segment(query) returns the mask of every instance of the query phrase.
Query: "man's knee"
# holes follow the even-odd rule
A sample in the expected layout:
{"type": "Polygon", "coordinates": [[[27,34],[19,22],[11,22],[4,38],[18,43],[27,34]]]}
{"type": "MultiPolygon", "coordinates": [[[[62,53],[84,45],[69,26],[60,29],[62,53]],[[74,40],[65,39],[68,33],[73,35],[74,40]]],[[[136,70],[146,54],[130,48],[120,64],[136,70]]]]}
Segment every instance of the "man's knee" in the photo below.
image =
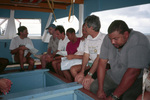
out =
{"type": "Polygon", "coordinates": [[[52,61],[52,66],[55,66],[56,65],[56,61],[52,61]]]}
{"type": "Polygon", "coordinates": [[[56,72],[57,69],[56,64],[57,66],[56,61],[52,61],[52,66],[56,72]]]}
{"type": "Polygon", "coordinates": [[[72,74],[75,70],[75,68],[73,67],[72,68],[71,66],[70,71],[72,74]]]}
{"type": "Polygon", "coordinates": [[[40,60],[44,60],[45,59],[45,55],[42,55],[40,58],[40,60]]]}
{"type": "Polygon", "coordinates": [[[70,68],[70,71],[73,76],[75,74],[73,73],[77,73],[76,68],[74,66],[70,68]]]}
{"type": "Polygon", "coordinates": [[[24,55],[24,50],[19,50],[19,55],[24,55]]]}
{"type": "Polygon", "coordinates": [[[70,72],[73,73],[75,72],[76,73],[80,71],[81,70],[81,66],[77,66],[79,65],[75,66],[77,65],[73,66],[70,68],[70,72]]]}

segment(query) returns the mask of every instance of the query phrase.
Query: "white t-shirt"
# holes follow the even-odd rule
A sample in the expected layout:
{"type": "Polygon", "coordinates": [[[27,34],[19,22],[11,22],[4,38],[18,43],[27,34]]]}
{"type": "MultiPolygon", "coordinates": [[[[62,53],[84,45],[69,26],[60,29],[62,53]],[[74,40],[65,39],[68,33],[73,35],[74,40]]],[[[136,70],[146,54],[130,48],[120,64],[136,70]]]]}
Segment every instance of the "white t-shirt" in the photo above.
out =
{"type": "Polygon", "coordinates": [[[100,51],[103,40],[105,36],[106,35],[100,32],[95,38],[92,38],[89,34],[86,41],[85,49],[84,52],[90,54],[90,58],[94,63],[94,61],[98,54],[100,54],[100,51]]]}
{"type": "Polygon", "coordinates": [[[77,49],[77,53],[76,51],[75,55],[83,55],[84,54],[85,44],[86,39],[82,40],[81,40],[78,48],[77,49]]]}
{"type": "Polygon", "coordinates": [[[66,35],[64,39],[65,40],[60,39],[58,45],[58,50],[61,51],[66,51],[66,47],[69,41],[68,37],[66,35]]]}
{"type": "MultiPolygon", "coordinates": [[[[26,37],[28,38],[21,39],[18,35],[17,37],[14,37],[11,41],[9,49],[12,50],[13,50],[19,47],[19,45],[25,45],[29,44],[34,47],[32,42],[30,38],[26,37]]],[[[24,55],[25,57],[29,51],[30,50],[25,50],[24,55]]]]}

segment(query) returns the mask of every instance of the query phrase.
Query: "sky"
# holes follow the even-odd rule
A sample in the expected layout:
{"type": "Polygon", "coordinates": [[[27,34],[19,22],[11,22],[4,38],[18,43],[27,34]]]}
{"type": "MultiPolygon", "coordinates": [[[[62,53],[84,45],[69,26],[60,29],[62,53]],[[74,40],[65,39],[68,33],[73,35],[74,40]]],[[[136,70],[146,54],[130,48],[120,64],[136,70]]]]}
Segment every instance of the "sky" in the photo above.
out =
{"type": "Polygon", "coordinates": [[[129,28],[133,28],[134,30],[139,31],[145,34],[149,34],[150,36],[150,9],[149,11],[150,7],[150,4],[146,4],[144,5],[135,6],[129,7],[121,8],[113,10],[102,11],[98,12],[93,12],[91,15],[93,14],[98,16],[100,17],[101,25],[101,32],[106,33],[107,33],[108,26],[112,23],[111,22],[118,19],[123,20],[128,24],[129,28]]]}
{"type": "Polygon", "coordinates": [[[58,25],[63,25],[64,29],[65,27],[65,31],[69,28],[74,28],[76,33],[79,29],[79,22],[77,18],[75,17],[77,16],[72,15],[74,16],[71,16],[69,21],[68,22],[68,17],[61,18],[56,20],[56,23],[54,20],[53,24],[58,25]]]}

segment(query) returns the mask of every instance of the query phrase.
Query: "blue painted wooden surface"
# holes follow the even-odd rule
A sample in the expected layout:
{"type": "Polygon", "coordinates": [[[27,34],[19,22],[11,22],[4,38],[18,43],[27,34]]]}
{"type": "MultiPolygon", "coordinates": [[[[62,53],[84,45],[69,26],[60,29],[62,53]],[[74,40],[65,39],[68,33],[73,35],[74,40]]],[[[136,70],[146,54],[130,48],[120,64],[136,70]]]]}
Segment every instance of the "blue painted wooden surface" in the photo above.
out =
{"type": "Polygon", "coordinates": [[[6,78],[10,79],[13,83],[10,93],[6,95],[2,95],[0,96],[2,99],[0,100],[64,100],[95,100],[93,99],[82,92],[78,90],[76,90],[82,88],[82,85],[75,82],[70,83],[66,83],[58,78],[52,75],[48,72],[48,69],[41,69],[39,70],[28,71],[22,72],[17,72],[8,74],[0,75],[0,77],[6,78]]]}
{"type": "Polygon", "coordinates": [[[18,92],[28,90],[39,88],[42,88],[46,86],[46,80],[44,72],[49,71],[46,69],[42,70],[38,70],[30,71],[20,72],[12,73],[1,75],[0,76],[1,77],[10,79],[13,83],[13,85],[12,85],[10,93],[18,92]]]}
{"type": "Polygon", "coordinates": [[[64,100],[62,99],[69,100],[75,100],[73,99],[74,97],[74,90],[77,89],[82,88],[82,85],[78,84],[74,82],[75,83],[69,83],[57,85],[48,87],[35,89],[31,90],[25,91],[14,93],[9,94],[6,96],[2,96],[4,97],[3,100],[64,100]]]}

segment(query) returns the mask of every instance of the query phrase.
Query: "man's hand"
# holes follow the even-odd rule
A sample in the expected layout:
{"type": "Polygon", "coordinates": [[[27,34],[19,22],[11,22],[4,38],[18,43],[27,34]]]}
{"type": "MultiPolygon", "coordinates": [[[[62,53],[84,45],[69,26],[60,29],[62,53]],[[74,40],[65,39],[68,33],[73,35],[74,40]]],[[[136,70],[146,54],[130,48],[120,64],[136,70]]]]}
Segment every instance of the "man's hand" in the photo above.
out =
{"type": "Polygon", "coordinates": [[[28,48],[23,45],[21,46],[19,46],[19,50],[27,50],[28,48]]]}
{"type": "Polygon", "coordinates": [[[77,82],[81,84],[83,80],[84,76],[84,74],[85,73],[82,72],[78,73],[75,77],[75,82],[77,82]]]}
{"type": "Polygon", "coordinates": [[[90,86],[91,84],[94,80],[90,75],[86,75],[86,76],[83,80],[82,84],[85,89],[90,90],[90,86]]]}
{"type": "Polygon", "coordinates": [[[74,58],[74,55],[68,55],[66,56],[68,60],[70,60],[74,58]]]}
{"type": "Polygon", "coordinates": [[[98,90],[97,95],[98,98],[106,100],[104,99],[106,99],[106,95],[104,91],[102,91],[98,90]]]}
{"type": "Polygon", "coordinates": [[[0,90],[3,94],[4,93],[5,96],[8,92],[9,93],[12,83],[9,79],[0,79],[0,90]]]}
{"type": "Polygon", "coordinates": [[[53,61],[53,56],[48,54],[44,54],[47,55],[45,57],[45,61],[48,63],[52,61],[53,61]]]}

